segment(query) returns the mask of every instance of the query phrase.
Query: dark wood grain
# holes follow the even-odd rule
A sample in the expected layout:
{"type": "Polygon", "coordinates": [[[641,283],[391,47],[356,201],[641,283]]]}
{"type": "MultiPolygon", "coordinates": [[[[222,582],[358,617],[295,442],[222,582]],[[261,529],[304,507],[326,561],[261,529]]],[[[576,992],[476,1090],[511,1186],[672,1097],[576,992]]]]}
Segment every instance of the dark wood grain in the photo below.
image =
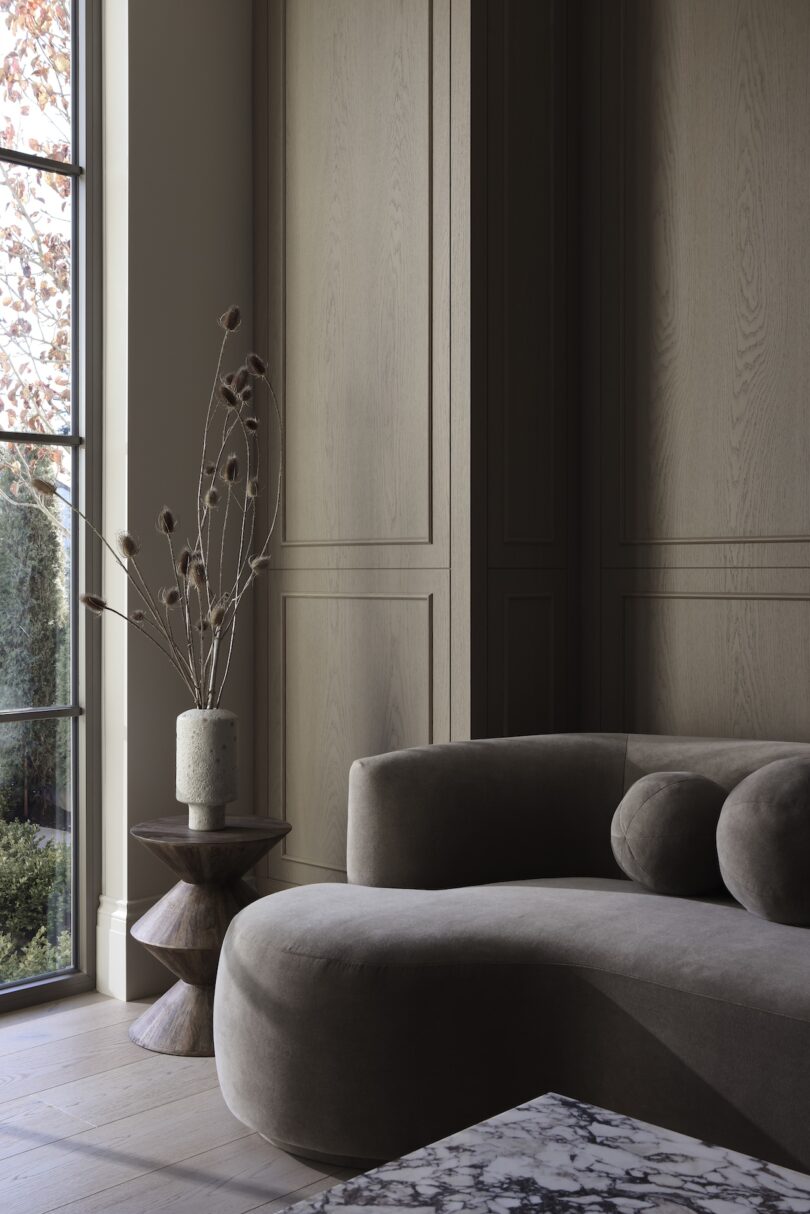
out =
{"type": "Polygon", "coordinates": [[[130,1026],[129,1037],[133,1043],[155,1052],[193,1057],[209,1057],[214,1055],[213,1030],[213,985],[191,984],[181,980],[130,1026]]]}
{"type": "Polygon", "coordinates": [[[194,1056],[213,1055],[213,991],[222,943],[233,916],[257,897],[241,877],[292,829],[288,823],[254,818],[228,818],[224,829],[207,832],[189,830],[186,818],[170,817],[131,827],[131,833],[183,878],[164,897],[132,926],[131,934],[180,979],[130,1027],[130,1039],[137,1044],[156,1052],[194,1056]]]}

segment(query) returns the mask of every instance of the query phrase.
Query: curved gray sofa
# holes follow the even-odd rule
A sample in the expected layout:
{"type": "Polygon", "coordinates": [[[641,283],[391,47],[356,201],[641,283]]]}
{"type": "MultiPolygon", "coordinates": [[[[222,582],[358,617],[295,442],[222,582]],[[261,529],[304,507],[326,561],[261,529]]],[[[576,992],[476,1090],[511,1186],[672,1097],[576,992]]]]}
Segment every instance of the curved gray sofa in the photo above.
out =
{"type": "Polygon", "coordinates": [[[296,888],[255,902],[234,918],[224,944],[216,987],[214,1029],[218,1072],[227,1104],[238,1118],[287,1150],[316,1159],[363,1166],[395,1157],[550,1089],[775,1161],[810,1171],[810,930],[764,922],[728,898],[680,899],[650,894],[622,877],[610,852],[610,821],[623,792],[644,773],[661,770],[699,771],[729,788],[774,758],[810,754],[809,745],[605,734],[573,734],[459,743],[396,752],[355,763],[350,778],[348,883],[296,888]]]}

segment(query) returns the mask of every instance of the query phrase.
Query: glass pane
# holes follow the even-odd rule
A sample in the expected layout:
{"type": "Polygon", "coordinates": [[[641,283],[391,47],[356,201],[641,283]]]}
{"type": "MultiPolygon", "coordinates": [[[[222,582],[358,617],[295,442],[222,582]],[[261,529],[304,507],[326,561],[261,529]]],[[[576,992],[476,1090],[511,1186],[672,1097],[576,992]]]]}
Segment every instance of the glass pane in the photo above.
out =
{"type": "Polygon", "coordinates": [[[72,723],[68,718],[0,724],[0,985],[66,969],[72,964],[72,862],[71,749],[72,723]]]}
{"type": "Polygon", "coordinates": [[[0,144],[11,149],[63,161],[71,160],[71,33],[69,0],[0,0],[0,61],[2,68],[0,79],[0,144]]]}
{"type": "Polygon", "coordinates": [[[70,178],[0,162],[0,429],[62,434],[70,432],[71,382],[71,229],[72,187],[70,178]]]}
{"type": "Polygon", "coordinates": [[[69,499],[71,490],[71,450],[20,443],[0,443],[0,709],[71,704],[70,661],[70,510],[56,498],[42,499],[30,489],[31,477],[40,477],[57,484],[59,493],[69,499]]]}

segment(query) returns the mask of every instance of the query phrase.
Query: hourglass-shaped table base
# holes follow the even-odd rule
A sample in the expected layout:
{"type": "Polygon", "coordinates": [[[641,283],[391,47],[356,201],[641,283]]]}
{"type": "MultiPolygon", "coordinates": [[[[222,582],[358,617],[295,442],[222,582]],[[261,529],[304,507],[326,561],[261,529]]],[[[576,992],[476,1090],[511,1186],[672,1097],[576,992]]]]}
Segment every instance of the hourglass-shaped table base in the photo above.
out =
{"type": "Polygon", "coordinates": [[[258,897],[241,877],[290,831],[290,824],[275,820],[255,818],[227,818],[224,829],[212,831],[191,831],[184,816],[153,820],[133,827],[130,833],[154,853],[182,879],[166,895],[131,927],[131,934],[180,979],[130,1026],[129,1035],[133,1042],[155,1052],[189,1056],[213,1056],[213,993],[220,950],[230,921],[238,911],[258,897]]]}

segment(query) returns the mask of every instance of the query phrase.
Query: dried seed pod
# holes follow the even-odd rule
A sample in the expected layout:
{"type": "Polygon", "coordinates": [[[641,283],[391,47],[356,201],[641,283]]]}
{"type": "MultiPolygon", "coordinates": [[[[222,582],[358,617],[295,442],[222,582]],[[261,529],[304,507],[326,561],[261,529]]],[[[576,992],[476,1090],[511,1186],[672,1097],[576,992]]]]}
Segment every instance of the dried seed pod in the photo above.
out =
{"type": "Polygon", "coordinates": [[[247,365],[252,374],[259,377],[266,375],[267,369],[267,364],[257,353],[250,353],[247,358],[247,365]]]}
{"type": "Polygon", "coordinates": [[[80,595],[80,600],[86,608],[95,614],[101,615],[107,606],[105,599],[95,594],[89,593],[80,595]]]}
{"type": "Polygon", "coordinates": [[[142,623],[145,619],[145,615],[144,611],[140,609],[136,609],[131,613],[129,618],[133,623],[138,624],[142,623]]]}
{"type": "Polygon", "coordinates": [[[229,407],[235,407],[237,403],[237,396],[231,387],[224,383],[219,385],[219,394],[222,401],[229,407]]]}
{"type": "Polygon", "coordinates": [[[219,318],[219,323],[226,331],[231,332],[235,331],[239,326],[241,322],[241,313],[238,305],[233,305],[219,318]]]}
{"type": "Polygon", "coordinates": [[[239,462],[236,454],[231,454],[227,457],[220,474],[222,479],[227,483],[232,484],[238,481],[239,477],[239,462]]]}
{"type": "Polygon", "coordinates": [[[172,534],[175,530],[177,525],[177,521],[171,510],[165,505],[157,515],[156,526],[158,531],[163,534],[168,535],[172,534]]]}
{"type": "Polygon", "coordinates": [[[246,487],[246,496],[249,498],[256,498],[259,493],[259,485],[258,478],[253,477],[248,480],[246,487]]]}
{"type": "Polygon", "coordinates": [[[232,378],[232,385],[234,390],[238,393],[242,393],[248,383],[249,373],[248,368],[243,365],[238,370],[232,378]]]}
{"type": "Polygon", "coordinates": [[[34,477],[31,481],[32,488],[41,496],[56,496],[56,488],[55,484],[45,479],[38,477],[34,477]]]}
{"type": "Polygon", "coordinates": [[[212,628],[216,629],[221,626],[224,620],[226,611],[225,606],[221,604],[217,604],[210,609],[208,618],[212,628]]]}
{"type": "Polygon", "coordinates": [[[192,626],[199,632],[202,633],[208,630],[210,626],[208,619],[201,619],[192,626]]]}
{"type": "Polygon", "coordinates": [[[244,404],[250,401],[253,395],[253,391],[250,387],[246,387],[241,393],[241,399],[244,404]]]}
{"type": "Polygon", "coordinates": [[[191,550],[186,545],[180,552],[177,559],[176,566],[177,571],[180,576],[185,578],[188,574],[189,566],[192,556],[191,550]]]}
{"type": "Polygon", "coordinates": [[[244,423],[245,427],[248,431],[255,432],[258,430],[259,422],[256,417],[251,416],[244,419],[244,423]]]}
{"type": "Polygon", "coordinates": [[[222,377],[222,382],[227,385],[232,385],[235,377],[235,375],[233,372],[229,372],[222,377]]]}
{"type": "Polygon", "coordinates": [[[133,558],[140,550],[140,546],[131,533],[123,531],[118,533],[117,538],[118,547],[122,555],[127,559],[133,558]]]}
{"type": "Polygon", "coordinates": [[[266,555],[260,555],[249,558],[249,563],[251,570],[256,574],[263,572],[271,565],[271,558],[266,555]]]}
{"type": "Polygon", "coordinates": [[[204,503],[207,508],[215,508],[218,504],[220,499],[218,490],[214,487],[211,487],[206,493],[204,497],[204,503]]]}
{"type": "Polygon", "coordinates": [[[161,601],[166,607],[171,608],[178,604],[181,596],[179,590],[175,587],[165,587],[160,589],[159,596],[161,601]]]}
{"type": "Polygon", "coordinates": [[[189,573],[190,578],[195,588],[200,592],[205,589],[207,582],[207,571],[203,560],[199,557],[196,557],[190,562],[189,573]]]}
{"type": "Polygon", "coordinates": [[[216,466],[212,463],[206,463],[204,467],[204,473],[209,476],[213,476],[216,470],[216,466]]]}

